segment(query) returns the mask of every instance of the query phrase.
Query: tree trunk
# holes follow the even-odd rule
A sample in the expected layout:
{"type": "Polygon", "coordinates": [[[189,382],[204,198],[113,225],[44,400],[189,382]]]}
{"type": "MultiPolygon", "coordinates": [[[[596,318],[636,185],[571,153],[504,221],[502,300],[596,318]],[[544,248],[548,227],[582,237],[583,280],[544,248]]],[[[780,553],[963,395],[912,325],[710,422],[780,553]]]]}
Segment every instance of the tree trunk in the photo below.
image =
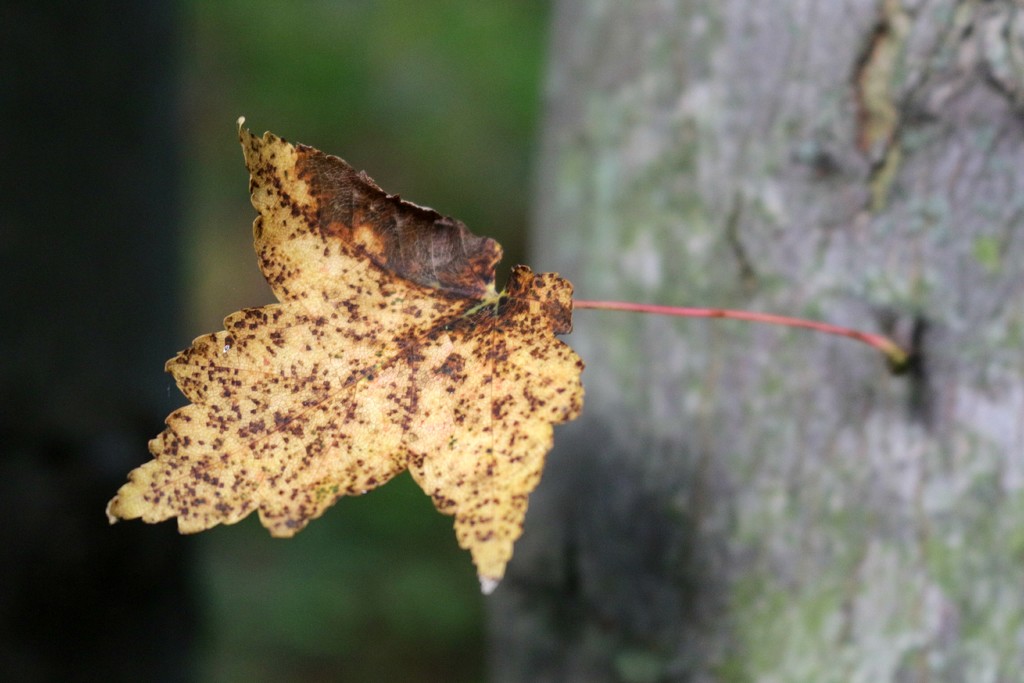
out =
{"type": "Polygon", "coordinates": [[[810,317],[892,335],[917,352],[910,373],[893,377],[877,354],[848,340],[728,321],[693,321],[579,310],[570,342],[587,363],[585,415],[559,431],[507,578],[491,604],[492,668],[496,680],[1011,681],[1024,669],[1024,128],[1024,12],[1011,0],[984,3],[949,0],[603,2],[564,0],[557,5],[536,221],[534,266],[570,277],[580,298],[734,307],[810,317]]]}

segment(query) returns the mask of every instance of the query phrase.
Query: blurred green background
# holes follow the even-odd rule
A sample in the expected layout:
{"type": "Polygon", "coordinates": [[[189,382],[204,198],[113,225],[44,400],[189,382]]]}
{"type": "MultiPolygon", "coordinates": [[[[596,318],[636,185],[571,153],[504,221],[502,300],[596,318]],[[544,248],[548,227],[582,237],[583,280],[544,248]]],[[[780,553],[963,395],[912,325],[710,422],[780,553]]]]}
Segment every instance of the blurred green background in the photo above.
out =
{"type": "Polygon", "coordinates": [[[162,429],[164,416],[185,402],[162,363],[240,308],[274,302],[253,255],[248,179],[237,137],[236,121],[339,155],[370,174],[384,189],[464,220],[476,233],[495,237],[506,247],[506,265],[523,259],[550,9],[547,1],[530,0],[502,3],[471,0],[340,0],[315,2],[118,0],[72,4],[59,0],[6,0],[0,11],[0,188],[0,383],[0,681],[477,681],[485,676],[484,602],[469,554],[457,548],[450,517],[441,516],[406,475],[364,497],[344,499],[292,540],[272,539],[253,516],[234,526],[181,537],[172,522],[108,524],[103,508],[132,469],[150,458],[145,444],[162,429]]]}
{"type": "MultiPolygon", "coordinates": [[[[535,0],[504,3],[467,0],[300,2],[190,1],[183,4],[181,70],[185,232],[182,286],[187,293],[179,340],[167,340],[168,357],[200,334],[218,329],[226,313],[274,300],[258,271],[251,244],[252,209],[247,198],[248,178],[234,130],[239,114],[256,133],[267,130],[337,155],[367,172],[386,190],[464,220],[474,232],[496,237],[506,249],[506,266],[522,259],[531,185],[530,170],[537,129],[549,2],[535,0]]],[[[436,514],[429,500],[406,475],[365,497],[343,500],[292,540],[272,540],[253,516],[236,526],[206,532],[197,538],[203,631],[199,671],[205,680],[338,680],[473,681],[484,677],[483,601],[469,556],[456,546],[450,518],[436,514]]]]}

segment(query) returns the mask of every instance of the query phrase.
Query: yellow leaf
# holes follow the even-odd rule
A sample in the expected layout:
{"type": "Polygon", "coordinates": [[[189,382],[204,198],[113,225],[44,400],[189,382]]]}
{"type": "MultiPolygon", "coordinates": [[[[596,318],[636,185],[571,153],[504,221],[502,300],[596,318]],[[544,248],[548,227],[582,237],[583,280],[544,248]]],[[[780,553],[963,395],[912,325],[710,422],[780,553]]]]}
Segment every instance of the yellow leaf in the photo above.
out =
{"type": "Polygon", "coordinates": [[[110,520],[140,518],[149,523],[177,517],[180,531],[188,533],[238,521],[255,510],[273,536],[292,536],[342,496],[364,494],[407,468],[442,513],[454,515],[458,543],[471,552],[485,593],[498,584],[521,531],[529,493],[536,487],[552,438],[552,425],[576,418],[582,408],[581,359],[554,335],[571,331],[572,284],[553,273],[538,274],[516,265],[504,292],[495,292],[493,272],[502,250],[494,240],[473,236],[462,223],[388,194],[342,160],[267,133],[260,139],[241,126],[238,131],[251,177],[252,203],[259,213],[253,227],[259,264],[280,303],[240,311],[225,318],[224,331],[199,337],[165,366],[191,404],[170,413],[165,430],[148,444],[154,459],[133,471],[106,509],[110,520]]]}

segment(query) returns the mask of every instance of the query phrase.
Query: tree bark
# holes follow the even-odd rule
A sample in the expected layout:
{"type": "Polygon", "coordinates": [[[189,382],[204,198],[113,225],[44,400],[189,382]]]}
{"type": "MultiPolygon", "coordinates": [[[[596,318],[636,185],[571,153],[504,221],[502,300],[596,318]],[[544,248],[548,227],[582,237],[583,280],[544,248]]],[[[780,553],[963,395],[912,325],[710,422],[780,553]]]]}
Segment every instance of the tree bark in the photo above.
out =
{"type": "Polygon", "coordinates": [[[562,0],[556,9],[535,225],[534,266],[570,277],[580,298],[734,307],[810,317],[893,335],[916,352],[911,372],[893,377],[875,352],[847,340],[729,321],[687,321],[580,309],[570,341],[587,363],[584,417],[560,430],[506,580],[491,602],[492,672],[500,680],[664,681],[1012,681],[1024,670],[1024,130],[1024,12],[1016,3],[934,0],[601,2],[562,0]]]}

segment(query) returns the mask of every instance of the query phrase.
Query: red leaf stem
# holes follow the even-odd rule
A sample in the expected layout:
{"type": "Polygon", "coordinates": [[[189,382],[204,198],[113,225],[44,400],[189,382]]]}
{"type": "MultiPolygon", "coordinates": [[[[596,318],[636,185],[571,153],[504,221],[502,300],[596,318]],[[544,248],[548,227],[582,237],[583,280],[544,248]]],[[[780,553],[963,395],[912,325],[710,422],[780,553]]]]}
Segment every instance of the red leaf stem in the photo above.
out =
{"type": "Polygon", "coordinates": [[[821,322],[798,318],[743,310],[708,308],[693,308],[615,301],[598,301],[574,299],[573,303],[574,309],[593,309],[612,310],[695,318],[722,318],[808,329],[828,334],[850,338],[871,346],[885,355],[895,373],[904,369],[908,361],[908,354],[892,340],[884,336],[821,322]]]}

